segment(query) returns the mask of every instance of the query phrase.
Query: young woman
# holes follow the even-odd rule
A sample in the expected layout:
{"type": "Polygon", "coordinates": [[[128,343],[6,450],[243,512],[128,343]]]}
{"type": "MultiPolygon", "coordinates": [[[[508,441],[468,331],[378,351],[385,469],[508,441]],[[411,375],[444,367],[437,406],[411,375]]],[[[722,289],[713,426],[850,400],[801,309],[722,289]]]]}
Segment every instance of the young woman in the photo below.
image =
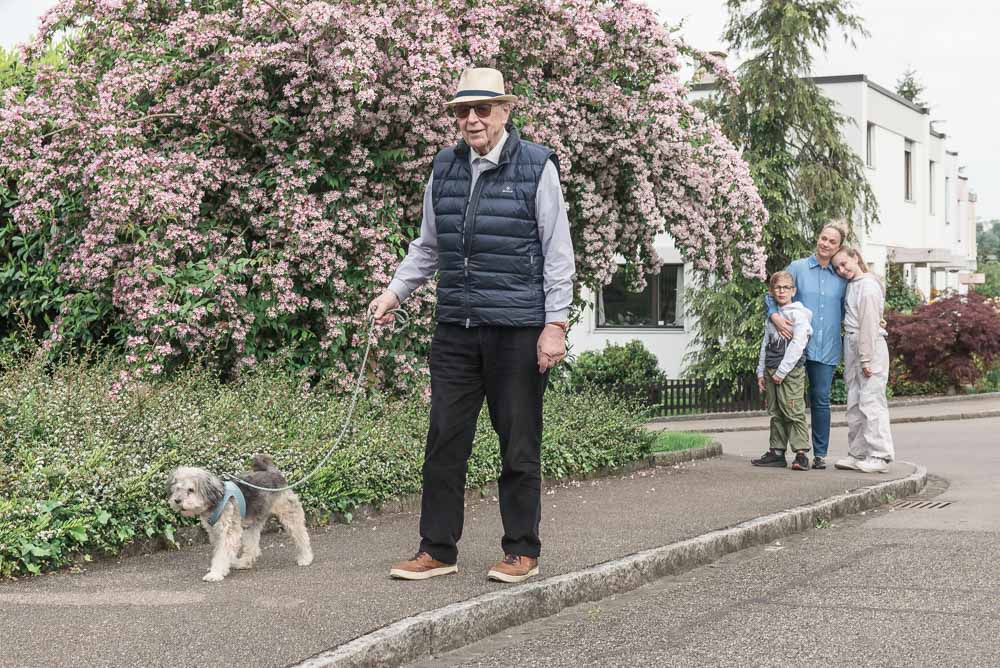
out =
{"type": "Polygon", "coordinates": [[[860,253],[853,248],[841,248],[834,257],[832,263],[838,274],[848,281],[845,303],[844,376],[848,390],[847,409],[849,456],[836,462],[836,468],[862,471],[868,473],[886,471],[894,455],[886,394],[888,376],[889,356],[882,322],[885,298],[883,284],[867,267],[860,253]]]}

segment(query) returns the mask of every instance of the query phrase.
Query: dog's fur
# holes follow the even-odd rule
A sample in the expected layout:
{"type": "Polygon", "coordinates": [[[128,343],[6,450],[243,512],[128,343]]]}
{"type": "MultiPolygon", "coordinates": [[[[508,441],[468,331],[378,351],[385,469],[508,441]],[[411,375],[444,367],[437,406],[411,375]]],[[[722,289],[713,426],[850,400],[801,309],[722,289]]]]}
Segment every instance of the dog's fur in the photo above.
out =
{"type": "MultiPolygon", "coordinates": [[[[305,567],[313,562],[313,555],[305,525],[304,511],[296,494],[290,490],[271,492],[254,489],[234,480],[243,493],[246,501],[246,515],[240,522],[239,509],[233,498],[227,503],[215,525],[210,525],[208,521],[224,494],[224,484],[220,478],[201,468],[179,466],[169,480],[169,504],[173,510],[187,517],[199,516],[214,549],[211,565],[203,580],[210,582],[222,581],[229,573],[230,568],[250,569],[261,553],[259,543],[261,532],[270,516],[274,515],[289,534],[298,549],[297,564],[305,567]]],[[[268,455],[258,454],[253,457],[252,471],[241,474],[237,477],[260,487],[281,488],[288,483],[268,455]]]]}

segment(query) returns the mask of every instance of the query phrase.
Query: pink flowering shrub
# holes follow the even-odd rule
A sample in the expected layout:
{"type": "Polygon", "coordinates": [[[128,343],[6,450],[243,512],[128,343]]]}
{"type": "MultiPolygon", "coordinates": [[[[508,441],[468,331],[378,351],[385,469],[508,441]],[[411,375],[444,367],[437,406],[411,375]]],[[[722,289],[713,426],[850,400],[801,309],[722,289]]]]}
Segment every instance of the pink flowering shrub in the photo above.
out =
{"type": "MultiPolygon", "coordinates": [[[[343,384],[362,354],[366,303],[386,285],[408,242],[418,231],[422,190],[435,152],[457,140],[457,131],[443,109],[464,66],[499,67],[522,100],[513,114],[525,137],[557,151],[573,229],[580,284],[596,286],[610,281],[618,253],[635,265],[638,282],[659,266],[652,240],[665,229],[696,268],[723,276],[764,276],[760,237],[766,214],[743,161],[722,134],[685,100],[676,47],[642,2],[506,0],[469,5],[465,0],[280,0],[192,3],[185,0],[64,0],[43,18],[38,40],[23,50],[29,62],[63,29],[71,34],[60,70],[38,64],[33,90],[7,89],[0,104],[0,180],[6,190],[4,215],[17,230],[20,248],[36,248],[32,261],[46,266],[47,293],[30,304],[48,325],[47,345],[54,350],[99,338],[124,348],[136,376],[154,374],[193,356],[207,356],[219,369],[232,374],[283,348],[306,376],[322,375],[343,384]]],[[[421,373],[432,315],[430,286],[407,306],[418,315],[409,336],[387,339],[376,350],[372,373],[388,388],[403,390],[421,373]]],[[[7,272],[2,281],[27,280],[24,273],[7,272]]]]}

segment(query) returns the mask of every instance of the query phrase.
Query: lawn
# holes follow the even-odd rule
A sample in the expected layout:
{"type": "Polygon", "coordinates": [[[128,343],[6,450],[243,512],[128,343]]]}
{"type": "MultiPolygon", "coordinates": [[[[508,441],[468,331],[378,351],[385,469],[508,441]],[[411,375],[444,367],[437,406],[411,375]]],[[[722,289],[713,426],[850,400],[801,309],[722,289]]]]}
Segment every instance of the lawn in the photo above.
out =
{"type": "Polygon", "coordinates": [[[708,435],[696,432],[676,432],[663,430],[659,432],[653,447],[653,452],[666,452],[684,450],[694,448],[704,447],[708,445],[712,442],[712,437],[708,435]]]}

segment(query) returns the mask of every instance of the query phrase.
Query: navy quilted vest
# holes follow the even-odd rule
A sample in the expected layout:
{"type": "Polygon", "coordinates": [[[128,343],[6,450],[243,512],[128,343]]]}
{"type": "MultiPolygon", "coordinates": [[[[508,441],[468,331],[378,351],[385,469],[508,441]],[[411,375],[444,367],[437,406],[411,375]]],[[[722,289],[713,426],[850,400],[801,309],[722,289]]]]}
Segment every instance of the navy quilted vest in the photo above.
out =
{"type": "Polygon", "coordinates": [[[460,324],[467,327],[486,325],[523,327],[545,325],[545,297],[543,289],[543,259],[535,211],[536,190],[546,163],[551,159],[559,166],[554,153],[545,147],[522,140],[512,124],[507,124],[508,138],[502,150],[498,168],[481,172],[475,188],[471,190],[470,149],[464,141],[437,154],[433,164],[433,206],[437,230],[439,275],[437,291],[437,322],[460,324]]]}

